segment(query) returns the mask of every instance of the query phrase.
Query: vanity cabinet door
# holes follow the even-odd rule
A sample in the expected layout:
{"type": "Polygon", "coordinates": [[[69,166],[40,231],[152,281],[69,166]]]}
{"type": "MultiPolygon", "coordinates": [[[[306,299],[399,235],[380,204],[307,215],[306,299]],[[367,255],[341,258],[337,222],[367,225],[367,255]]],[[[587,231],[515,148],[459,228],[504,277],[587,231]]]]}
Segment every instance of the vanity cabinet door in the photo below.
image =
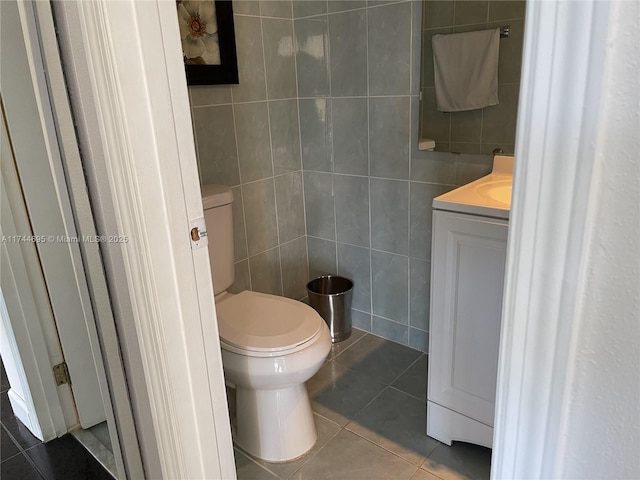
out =
{"type": "Polygon", "coordinates": [[[434,210],[431,291],[430,341],[428,396],[430,401],[471,418],[493,427],[504,277],[508,226],[507,221],[476,216],[434,210]]]}

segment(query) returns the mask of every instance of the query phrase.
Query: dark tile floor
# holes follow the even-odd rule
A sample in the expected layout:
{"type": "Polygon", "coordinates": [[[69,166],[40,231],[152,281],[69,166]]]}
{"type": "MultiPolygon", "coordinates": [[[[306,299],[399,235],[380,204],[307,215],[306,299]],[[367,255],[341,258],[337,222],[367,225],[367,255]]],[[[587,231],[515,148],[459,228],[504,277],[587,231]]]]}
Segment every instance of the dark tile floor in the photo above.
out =
{"type": "Polygon", "coordinates": [[[322,368],[307,384],[318,431],[318,442],[307,455],[293,462],[278,464],[256,460],[235,449],[238,480],[275,480],[280,479],[313,480],[376,479],[417,480],[489,479],[491,450],[483,447],[457,442],[450,447],[426,436],[426,405],[427,355],[362,331],[354,329],[352,336],[347,340],[335,345],[322,368]]]}
{"type": "Polygon", "coordinates": [[[9,386],[3,365],[0,398],[0,428],[1,440],[0,453],[1,457],[0,478],[10,480],[113,480],[112,476],[70,435],[66,435],[45,444],[31,434],[27,428],[14,416],[8,397],[9,386]]]}

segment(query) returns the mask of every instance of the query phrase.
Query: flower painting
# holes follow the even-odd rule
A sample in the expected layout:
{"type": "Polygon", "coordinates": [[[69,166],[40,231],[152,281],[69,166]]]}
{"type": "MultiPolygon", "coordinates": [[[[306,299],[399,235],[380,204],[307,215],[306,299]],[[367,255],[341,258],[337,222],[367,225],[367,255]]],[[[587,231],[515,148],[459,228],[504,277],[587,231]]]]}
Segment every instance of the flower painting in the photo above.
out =
{"type": "Polygon", "coordinates": [[[218,84],[238,83],[237,64],[234,33],[232,4],[230,0],[177,0],[177,15],[188,85],[218,84]]]}
{"type": "Polygon", "coordinates": [[[211,64],[216,65],[220,64],[220,54],[215,7],[214,1],[194,0],[178,1],[178,17],[185,64],[211,64]]]}

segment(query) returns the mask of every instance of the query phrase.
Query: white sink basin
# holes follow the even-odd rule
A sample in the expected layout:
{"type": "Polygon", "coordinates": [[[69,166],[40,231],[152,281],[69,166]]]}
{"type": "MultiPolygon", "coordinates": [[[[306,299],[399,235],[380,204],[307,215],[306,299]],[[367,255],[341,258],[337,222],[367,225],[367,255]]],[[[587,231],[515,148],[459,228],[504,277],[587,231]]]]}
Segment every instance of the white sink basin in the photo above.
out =
{"type": "Polygon", "coordinates": [[[477,193],[482,196],[486,197],[506,205],[510,205],[512,193],[512,180],[499,180],[485,183],[477,187],[477,193]]]}

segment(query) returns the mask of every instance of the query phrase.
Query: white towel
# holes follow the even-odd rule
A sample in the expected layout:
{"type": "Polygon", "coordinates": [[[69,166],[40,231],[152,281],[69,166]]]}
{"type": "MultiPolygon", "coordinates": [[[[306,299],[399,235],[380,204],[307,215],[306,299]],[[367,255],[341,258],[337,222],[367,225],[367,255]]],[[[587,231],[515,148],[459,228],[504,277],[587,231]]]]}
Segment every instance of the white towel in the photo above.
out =
{"type": "Polygon", "coordinates": [[[435,91],[438,110],[448,112],[471,110],[498,104],[498,67],[500,28],[496,29],[445,35],[434,35],[432,39],[435,82],[435,91]]]}

